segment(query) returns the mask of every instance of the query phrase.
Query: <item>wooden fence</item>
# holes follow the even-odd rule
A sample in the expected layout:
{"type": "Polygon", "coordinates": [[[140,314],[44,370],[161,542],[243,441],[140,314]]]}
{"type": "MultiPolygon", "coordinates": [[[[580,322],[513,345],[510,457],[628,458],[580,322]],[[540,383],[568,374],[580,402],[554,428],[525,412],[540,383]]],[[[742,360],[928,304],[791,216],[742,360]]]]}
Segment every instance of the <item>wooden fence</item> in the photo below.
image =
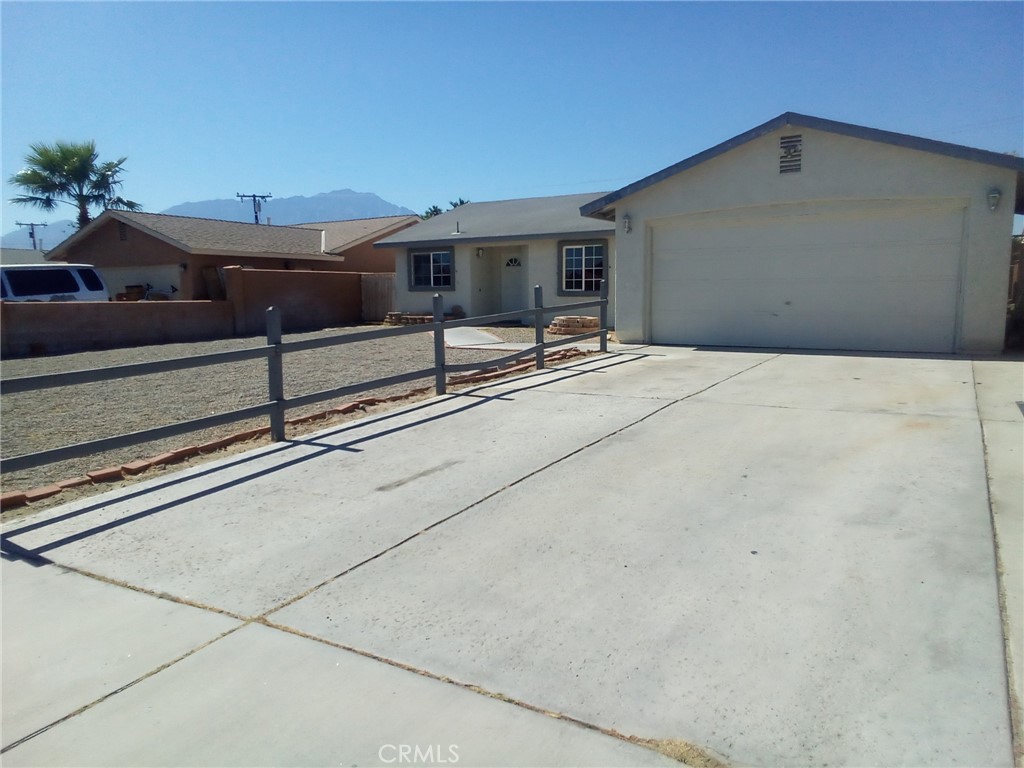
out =
{"type": "Polygon", "coordinates": [[[384,273],[375,274],[365,273],[362,276],[362,317],[364,322],[374,323],[383,321],[388,313],[394,310],[394,303],[395,275],[384,273]]]}

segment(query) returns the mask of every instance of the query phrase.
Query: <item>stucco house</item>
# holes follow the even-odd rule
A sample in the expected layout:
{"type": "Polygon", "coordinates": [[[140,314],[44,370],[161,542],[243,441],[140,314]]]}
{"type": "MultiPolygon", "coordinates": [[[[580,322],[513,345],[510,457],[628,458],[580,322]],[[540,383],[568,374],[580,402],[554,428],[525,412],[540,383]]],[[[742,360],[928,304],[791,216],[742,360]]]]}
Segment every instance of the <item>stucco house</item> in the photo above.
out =
{"type": "Polygon", "coordinates": [[[1024,160],[1018,157],[787,112],[751,130],[613,192],[582,203],[579,213],[597,222],[615,222],[615,328],[621,341],[671,344],[928,352],[999,351],[1003,347],[1013,214],[1024,213],[1024,160]]]}
{"type": "Polygon", "coordinates": [[[46,262],[45,252],[41,250],[14,248],[0,248],[0,264],[8,265],[21,264],[34,264],[46,262]]]}
{"type": "Polygon", "coordinates": [[[419,222],[417,216],[400,216],[283,226],[263,225],[160,214],[108,210],[47,253],[48,260],[94,264],[101,270],[111,293],[123,293],[126,286],[150,284],[159,289],[177,288],[172,297],[184,300],[218,298],[217,268],[240,266],[255,269],[393,273],[394,254],[372,248],[377,240],[419,222]]]}
{"type": "MultiPolygon", "coordinates": [[[[395,250],[395,310],[429,314],[434,293],[442,295],[446,312],[458,306],[469,316],[478,316],[532,307],[534,285],[542,285],[545,306],[570,303],[599,295],[600,280],[608,278],[610,298],[614,293],[615,223],[580,216],[580,207],[603,194],[592,193],[465,204],[376,242],[375,248],[395,250]]],[[[613,317],[614,308],[610,300],[609,317],[613,317]]]]}

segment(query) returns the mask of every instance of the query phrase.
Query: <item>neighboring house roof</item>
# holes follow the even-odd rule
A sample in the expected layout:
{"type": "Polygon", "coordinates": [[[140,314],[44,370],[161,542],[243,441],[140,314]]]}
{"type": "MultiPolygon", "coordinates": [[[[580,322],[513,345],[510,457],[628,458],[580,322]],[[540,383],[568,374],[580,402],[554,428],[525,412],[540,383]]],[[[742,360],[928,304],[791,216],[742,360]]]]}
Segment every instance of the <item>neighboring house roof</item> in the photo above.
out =
{"type": "Polygon", "coordinates": [[[348,221],[314,223],[289,226],[276,226],[161,214],[107,210],[85,227],[48,252],[47,258],[57,260],[64,258],[71,247],[87,238],[96,230],[112,219],[124,223],[190,254],[258,256],[292,256],[310,259],[337,261],[340,252],[388,232],[393,232],[419,219],[414,216],[388,217],[348,221]]]}
{"type": "Polygon", "coordinates": [[[46,263],[45,252],[40,250],[14,248],[0,248],[0,264],[8,265],[19,264],[25,264],[46,263]]]}
{"type": "Polygon", "coordinates": [[[108,210],[84,229],[83,233],[106,216],[125,222],[191,253],[242,253],[253,254],[264,253],[305,255],[322,253],[320,233],[296,227],[285,227],[160,214],[114,211],[108,210]]]}
{"type": "Polygon", "coordinates": [[[791,112],[787,112],[746,132],[615,191],[580,206],[581,215],[604,219],[613,217],[615,202],[695,166],[712,159],[785,126],[801,127],[943,155],[955,158],[1017,170],[1016,213],[1024,213],[1024,159],[1016,156],[856,125],[791,112]]]}
{"type": "Polygon", "coordinates": [[[414,215],[405,215],[340,221],[318,222],[298,224],[293,226],[302,228],[322,230],[326,232],[326,252],[335,254],[367,242],[384,237],[419,222],[419,217],[414,215]]]}
{"type": "Polygon", "coordinates": [[[423,221],[408,229],[378,241],[375,247],[392,247],[434,245],[452,245],[462,242],[517,240],[564,237],[583,237],[606,236],[614,232],[613,225],[586,219],[580,216],[580,206],[605,193],[593,193],[464,204],[452,210],[423,221]]]}

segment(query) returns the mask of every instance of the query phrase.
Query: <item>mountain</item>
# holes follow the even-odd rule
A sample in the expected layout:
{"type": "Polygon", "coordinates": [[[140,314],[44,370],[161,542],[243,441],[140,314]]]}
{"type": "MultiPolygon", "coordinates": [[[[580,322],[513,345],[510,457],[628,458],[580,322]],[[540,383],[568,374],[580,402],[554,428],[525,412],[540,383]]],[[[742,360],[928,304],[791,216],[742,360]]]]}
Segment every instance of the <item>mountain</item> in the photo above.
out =
{"type": "MultiPolygon", "coordinates": [[[[314,195],[310,197],[299,196],[270,199],[262,202],[260,221],[265,224],[283,225],[312,222],[344,220],[402,215],[415,215],[414,211],[386,201],[375,194],[344,189],[314,195]]],[[[182,203],[160,212],[166,214],[253,223],[252,200],[241,201],[235,198],[182,203]]],[[[62,220],[36,229],[37,247],[52,249],[76,231],[76,223],[71,220],[62,220]]],[[[0,244],[5,248],[32,248],[28,227],[24,227],[3,235],[0,244]]]]}
{"type": "MultiPolygon", "coordinates": [[[[36,226],[36,232],[37,247],[41,250],[47,250],[56,246],[76,231],[76,222],[71,220],[62,220],[51,223],[46,227],[36,226]]],[[[0,239],[0,247],[7,248],[15,248],[32,249],[29,227],[23,227],[3,235],[0,239]]]]}
{"type": "MultiPolygon", "coordinates": [[[[272,198],[261,202],[260,222],[265,224],[284,225],[311,222],[355,219],[402,215],[415,215],[414,211],[389,202],[372,193],[363,193],[344,189],[314,195],[310,197],[298,196],[282,198],[272,198]]],[[[167,214],[253,223],[253,201],[232,198],[190,202],[177,205],[160,212],[167,214]]]]}

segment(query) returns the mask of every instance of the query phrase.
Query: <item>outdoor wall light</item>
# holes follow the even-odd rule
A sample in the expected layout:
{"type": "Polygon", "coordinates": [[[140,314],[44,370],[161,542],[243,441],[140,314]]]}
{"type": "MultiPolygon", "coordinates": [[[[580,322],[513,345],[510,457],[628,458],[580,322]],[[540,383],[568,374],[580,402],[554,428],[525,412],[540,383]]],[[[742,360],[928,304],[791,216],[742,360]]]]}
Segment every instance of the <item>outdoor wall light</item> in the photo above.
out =
{"type": "Polygon", "coordinates": [[[483,248],[478,248],[476,252],[476,255],[478,259],[482,258],[484,252],[483,248]]]}
{"type": "Polygon", "coordinates": [[[622,221],[625,233],[630,233],[632,229],[632,221],[630,216],[627,212],[623,217],[622,221]]]}
{"type": "Polygon", "coordinates": [[[995,211],[999,204],[1002,194],[1001,190],[997,188],[992,188],[987,194],[988,206],[991,211],[995,211]]]}

